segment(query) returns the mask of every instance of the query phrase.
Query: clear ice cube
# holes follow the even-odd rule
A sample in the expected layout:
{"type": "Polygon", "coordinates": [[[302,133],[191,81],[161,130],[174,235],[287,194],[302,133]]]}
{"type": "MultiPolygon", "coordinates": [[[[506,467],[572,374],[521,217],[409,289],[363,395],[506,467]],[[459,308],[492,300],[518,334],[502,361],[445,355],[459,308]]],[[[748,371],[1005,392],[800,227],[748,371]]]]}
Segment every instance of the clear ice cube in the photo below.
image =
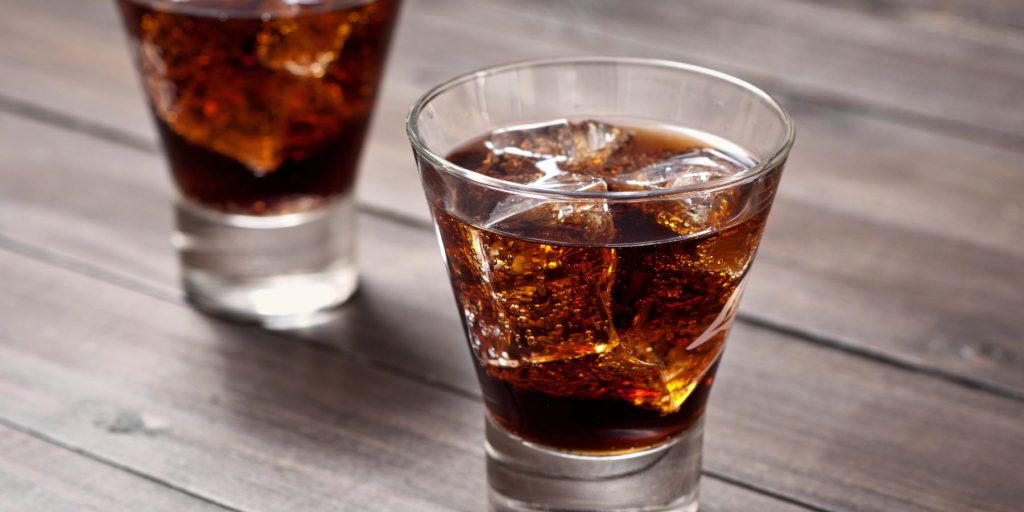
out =
{"type": "MultiPolygon", "coordinates": [[[[551,199],[518,195],[509,195],[494,207],[485,227],[531,234],[536,238],[569,242],[610,242],[614,236],[613,220],[606,202],[600,199],[551,199]]],[[[551,190],[570,191],[607,192],[607,185],[602,179],[591,176],[562,172],[548,174],[528,184],[537,187],[551,190]]]]}
{"type": "MultiPolygon", "coordinates": [[[[604,192],[608,190],[606,182],[592,173],[631,139],[631,134],[622,128],[592,120],[574,122],[564,119],[549,122],[514,126],[494,131],[485,144],[491,154],[491,163],[480,172],[505,180],[550,190],[604,192]]],[[[571,242],[608,242],[614,234],[613,222],[606,203],[600,200],[560,200],[523,196],[510,196],[495,205],[485,227],[531,232],[540,238],[571,242]]]]}
{"type": "Polygon", "coordinates": [[[608,179],[610,185],[617,190],[640,190],[672,188],[705,183],[732,175],[751,167],[753,163],[743,157],[732,155],[713,148],[704,147],[675,155],[667,159],[632,172],[622,174],[608,179]]]}
{"type": "MultiPolygon", "coordinates": [[[[633,191],[666,189],[706,183],[733,175],[751,167],[755,163],[744,156],[731,154],[712,148],[705,147],[674,155],[667,159],[644,167],[638,170],[606,178],[610,189],[616,191],[633,191]]],[[[689,193],[682,198],[649,202],[641,207],[654,217],[657,223],[679,234],[688,236],[707,232],[723,224],[737,209],[740,192],[737,188],[713,191],[689,193]]]]}
{"type": "Polygon", "coordinates": [[[550,122],[516,126],[494,131],[485,145],[495,156],[517,159],[526,159],[534,164],[535,169],[543,173],[551,173],[557,170],[569,170],[602,165],[606,159],[630,140],[631,136],[626,130],[609,124],[591,120],[579,122],[572,122],[565,119],[560,119],[550,122]]]}
{"type": "Polygon", "coordinates": [[[562,146],[567,152],[568,159],[567,163],[573,166],[598,166],[603,165],[606,159],[628,142],[631,137],[626,130],[609,124],[596,121],[589,120],[578,123],[570,123],[560,131],[560,139],[562,146]]]}
{"type": "MultiPolygon", "coordinates": [[[[535,181],[528,183],[529,185],[550,190],[570,191],[607,192],[607,185],[602,179],[586,176],[559,172],[547,174],[535,181]]],[[[496,225],[516,215],[522,214],[539,206],[550,203],[550,200],[532,197],[516,195],[511,195],[505,199],[499,202],[492,211],[486,225],[488,227],[496,225]]]]}

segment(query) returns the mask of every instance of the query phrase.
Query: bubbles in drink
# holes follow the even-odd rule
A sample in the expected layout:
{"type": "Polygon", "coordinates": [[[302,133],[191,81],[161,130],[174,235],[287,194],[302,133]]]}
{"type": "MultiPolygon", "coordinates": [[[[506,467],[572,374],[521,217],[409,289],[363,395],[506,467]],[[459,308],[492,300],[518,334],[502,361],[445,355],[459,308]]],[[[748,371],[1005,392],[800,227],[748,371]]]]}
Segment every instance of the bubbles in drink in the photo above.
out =
{"type": "Polygon", "coordinates": [[[264,23],[256,38],[256,54],[261,65],[276,71],[284,71],[299,77],[323,78],[330,66],[341,54],[346,42],[353,34],[357,28],[371,21],[374,9],[365,5],[373,2],[365,1],[349,2],[343,21],[331,16],[302,16],[302,2],[278,0],[264,1],[262,12],[264,23]]]}

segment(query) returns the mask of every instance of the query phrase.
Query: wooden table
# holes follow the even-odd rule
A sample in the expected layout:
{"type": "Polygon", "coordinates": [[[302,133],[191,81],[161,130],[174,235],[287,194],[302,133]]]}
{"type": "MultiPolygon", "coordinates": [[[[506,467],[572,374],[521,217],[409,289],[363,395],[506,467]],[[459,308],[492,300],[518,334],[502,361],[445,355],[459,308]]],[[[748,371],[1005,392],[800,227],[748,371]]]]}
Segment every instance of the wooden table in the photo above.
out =
{"type": "Polygon", "coordinates": [[[270,333],[209,318],[183,304],[169,243],[171,189],[111,2],[104,0],[3,0],[0,38],[0,511],[480,511],[485,505],[480,397],[404,134],[403,115],[419,93],[454,74],[499,62],[544,56],[594,53],[672,58],[718,68],[747,78],[779,95],[797,119],[799,135],[708,412],[702,501],[704,511],[1022,511],[1024,503],[1024,2],[1006,0],[692,0],[682,1],[408,0],[361,172],[362,291],[333,323],[300,333],[270,333]]]}

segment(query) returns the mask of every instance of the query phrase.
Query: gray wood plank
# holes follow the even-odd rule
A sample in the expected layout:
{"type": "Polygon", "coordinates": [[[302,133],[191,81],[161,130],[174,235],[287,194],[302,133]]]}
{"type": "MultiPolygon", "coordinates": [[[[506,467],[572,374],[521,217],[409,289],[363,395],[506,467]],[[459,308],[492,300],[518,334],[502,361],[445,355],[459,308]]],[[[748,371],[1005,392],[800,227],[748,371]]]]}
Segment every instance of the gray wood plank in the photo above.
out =
{"type": "MultiPolygon", "coordinates": [[[[806,171],[800,187],[781,199],[754,280],[773,279],[760,295],[751,288],[746,311],[762,297],[757,315],[820,331],[845,342],[1013,387],[1020,385],[1020,327],[1012,315],[1020,299],[1019,247],[1020,209],[1005,201],[1018,187],[1014,154],[849,115],[807,107],[799,120],[802,127],[817,115],[811,131],[823,148],[798,165],[796,153],[787,180],[800,168],[806,171]],[[786,239],[772,264],[770,240],[786,239]],[[805,177],[822,168],[834,179],[805,177]],[[779,299],[779,289],[792,290],[794,298],[779,299]],[[880,157],[862,148],[882,148],[880,157]],[[852,234],[837,243],[835,233],[852,234]],[[896,182],[877,180],[895,174],[896,182]],[[925,157],[910,162],[908,154],[925,157]]],[[[96,163],[80,162],[95,144],[63,140],[63,165],[88,173],[78,181],[64,174],[49,177],[50,166],[22,155],[39,149],[18,142],[21,162],[32,162],[43,177],[17,175],[3,185],[11,191],[0,206],[0,221],[14,239],[56,247],[44,254],[133,281],[153,282],[162,290],[172,289],[170,256],[162,243],[160,192],[151,156],[125,157],[140,166],[110,164],[112,181],[88,187],[96,163]],[[125,205],[116,194],[124,172],[134,172],[127,189],[140,194],[125,205]],[[139,271],[106,265],[102,258],[111,253],[139,271]],[[79,193],[63,211],[71,183],[79,193]],[[133,226],[112,228],[108,223],[114,218],[133,226]],[[40,235],[32,227],[45,226],[40,235]]],[[[948,482],[960,477],[960,468],[943,468],[940,477],[920,473],[915,467],[885,460],[881,479],[863,475],[871,460],[829,451],[835,439],[854,439],[856,449],[880,439],[879,454],[899,453],[911,436],[905,423],[896,425],[896,433],[862,434],[828,431],[839,426],[812,424],[827,433],[809,445],[819,455],[797,458],[796,465],[760,484],[772,489],[796,489],[803,499],[857,506],[839,487],[866,484],[867,509],[943,509],[951,503],[970,510],[996,506],[980,493],[989,492],[998,500],[1020,498],[1002,481],[972,490],[948,482]],[[832,457],[842,457],[845,465],[820,469],[832,457]],[[933,485],[945,488],[937,497],[921,489],[933,485]]],[[[429,337],[410,327],[385,326],[393,313],[394,288],[410,281],[380,276],[366,311],[378,313],[377,320],[359,328],[344,320],[336,329],[309,334],[314,338],[337,337],[355,353],[366,354],[379,345],[370,338],[346,333],[368,333],[387,328],[394,347],[450,332],[446,346],[460,345],[456,325],[435,320],[445,310],[427,295],[397,301],[415,325],[430,325],[429,337]]],[[[369,169],[395,169],[390,179],[405,177],[409,195],[370,186],[382,203],[419,193],[399,134],[368,160],[369,169]]],[[[485,51],[460,55],[457,48],[423,45],[425,57],[410,68],[425,83],[434,79],[429,73],[452,74],[426,57],[457,54],[454,66],[470,66],[474,59],[491,59],[491,48],[481,43],[485,51]]],[[[448,371],[418,362],[417,357],[456,361],[455,357],[420,343],[403,362],[416,374],[445,381],[448,371]]],[[[410,245],[422,248],[391,261],[429,261],[427,237],[409,230],[410,245]]],[[[925,412],[902,420],[927,422],[943,410],[933,399],[925,412]]],[[[1019,480],[1019,474],[998,459],[983,468],[1019,480]]],[[[842,421],[868,421],[838,406],[824,410],[842,421]]],[[[782,449],[767,456],[761,468],[771,468],[793,455],[782,449]]],[[[968,468],[981,467],[962,450],[953,452],[951,460],[968,468]]],[[[882,409],[901,413],[918,402],[904,397],[882,409]]],[[[932,433],[922,445],[945,445],[952,442],[943,435],[932,433]]],[[[740,475],[748,460],[737,457],[726,468],[740,475]]],[[[404,106],[381,111],[382,119],[398,120],[404,106]]],[[[918,464],[926,447],[911,443],[910,457],[918,464]]],[[[554,52],[563,45],[541,42],[532,52],[554,52]]],[[[870,392],[853,395],[859,404],[876,405],[870,392]]],[[[407,89],[410,97],[420,91],[419,83],[389,86],[407,89]]],[[[935,428],[970,436],[947,421],[935,428]]],[[[800,439],[783,444],[790,452],[801,453],[800,439]]],[[[1020,446],[1009,443],[1003,456],[1020,454],[1020,446]]],[[[437,40],[449,24],[436,17],[437,40]]],[[[979,429],[987,432],[992,423],[983,414],[979,429]]],[[[801,421],[781,425],[803,433],[801,421]]],[[[796,408],[783,411],[795,417],[806,412],[796,408]]],[[[841,397],[845,391],[834,386],[826,390],[841,397]]],[[[772,396],[790,398],[791,388],[772,396]]],[[[889,374],[864,374],[888,381],[889,374]]],[[[815,378],[832,379],[829,373],[815,373],[815,378]]],[[[117,159],[119,150],[100,152],[117,159]]],[[[434,290],[443,290],[444,282],[435,280],[434,290]]],[[[922,388],[928,392],[943,393],[945,389],[922,388]]],[[[423,266],[422,275],[438,275],[423,266]]],[[[798,406],[823,405],[804,400],[798,406]]]]}
{"type": "Polygon", "coordinates": [[[453,8],[459,20],[471,20],[472,26],[509,37],[509,45],[530,47],[528,39],[562,43],[573,51],[654,55],[688,61],[739,74],[779,92],[871,110],[910,123],[931,120],[949,129],[966,128],[1019,147],[1024,133],[1024,120],[1009,112],[1024,107],[1024,70],[1019,64],[1024,58],[1024,34],[1013,33],[997,37],[977,37],[974,32],[964,34],[935,25],[922,25],[804,0],[781,0],[770,2],[754,0],[691,0],[683,4],[670,0],[643,2],[643,8],[613,0],[546,2],[542,0],[519,0],[514,4],[501,0],[473,0],[487,5],[453,8]]]}
{"type": "MultiPolygon", "coordinates": [[[[482,412],[479,402],[348,361],[328,351],[245,328],[212,321],[179,304],[155,299],[11,253],[0,252],[0,262],[11,274],[10,285],[0,290],[0,306],[11,312],[0,339],[0,417],[41,432],[58,441],[148,475],[235,510],[323,510],[482,510],[485,493],[482,441],[482,412]],[[59,323],[53,322],[53,311],[62,311],[59,323]]],[[[706,496],[708,510],[753,509],[796,511],[799,507],[711,479],[706,496]]]]}
{"type": "MultiPolygon", "coordinates": [[[[743,427],[723,437],[722,443],[741,443],[749,454],[722,449],[722,458],[709,459],[709,468],[729,476],[740,474],[764,488],[820,503],[845,506],[864,501],[877,510],[909,508],[900,499],[921,500],[921,510],[943,510],[947,503],[999,510],[999,502],[986,502],[974,492],[1007,493],[1000,480],[979,484],[961,472],[973,467],[974,476],[1002,475],[1012,481],[1018,477],[1013,467],[1004,467],[1000,457],[1016,458],[1020,448],[1009,441],[995,459],[973,443],[952,455],[940,478],[921,471],[934,466],[932,446],[949,444],[967,428],[987,439],[1002,439],[1004,428],[1019,428],[1021,402],[1005,401],[953,385],[789,340],[781,345],[800,345],[813,356],[810,361],[788,356],[779,360],[760,353],[747,357],[733,355],[745,344],[761,345],[781,338],[763,330],[746,327],[737,331],[723,370],[722,387],[731,379],[741,379],[743,389],[766,387],[763,394],[737,395],[761,405],[722,403],[730,411],[724,429],[738,421],[743,427]],[[804,448],[790,432],[809,432],[819,451],[835,439],[856,439],[844,452],[826,457],[813,454],[787,462],[804,448]],[[877,402],[884,411],[923,408],[919,413],[895,415],[890,421],[872,423],[853,414],[854,405],[877,402]],[[871,454],[893,472],[876,478],[873,466],[856,455],[875,440],[889,450],[871,454]],[[936,506],[928,496],[901,497],[937,477],[946,492],[936,506]],[[908,452],[899,445],[912,434],[934,439],[935,445],[916,445],[908,452]],[[907,388],[894,403],[875,383],[907,388]],[[847,484],[867,479],[868,491],[849,491],[847,484]],[[872,384],[866,390],[849,387],[862,378],[872,384]],[[740,369],[728,370],[735,358],[743,357],[740,369]],[[932,420],[949,412],[943,421],[932,420]]],[[[158,173],[141,169],[157,167],[153,156],[7,116],[5,140],[48,140],[48,149],[39,152],[26,142],[4,147],[3,160],[19,171],[15,179],[3,180],[2,230],[10,247],[174,300],[173,261],[164,241],[166,179],[158,173]],[[131,229],[108,227],[121,222],[138,223],[131,229]],[[105,165],[82,157],[87,151],[105,165]],[[118,266],[107,266],[103,259],[114,258],[118,266]],[[35,253],[32,244],[48,249],[35,253]]],[[[386,369],[474,394],[475,382],[433,237],[425,230],[363,217],[362,252],[365,265],[362,294],[332,324],[296,335],[332,344],[348,354],[386,369]]],[[[777,265],[768,274],[777,276],[806,302],[826,302],[825,308],[843,308],[842,295],[812,287],[806,277],[783,273],[788,265],[777,265]]],[[[91,305],[81,314],[109,326],[120,323],[123,315],[111,320],[98,310],[114,299],[103,295],[87,300],[72,296],[67,303],[37,305],[40,310],[74,311],[80,301],[91,305]]],[[[892,261],[893,267],[865,285],[859,275],[843,275],[840,281],[856,292],[871,293],[881,305],[891,301],[874,289],[910,262],[911,254],[892,261]]],[[[823,229],[810,222],[805,235],[785,241],[803,249],[819,245],[857,254],[858,246],[838,245],[823,229]]],[[[173,337],[210,333],[197,319],[187,323],[174,314],[171,319],[152,318],[149,327],[171,325],[173,337]]],[[[807,210],[779,208],[775,219],[819,218],[828,227],[843,216],[807,210]]],[[[915,245],[899,242],[905,234],[896,231],[865,252],[877,253],[892,243],[901,250],[915,245]]],[[[791,268],[811,270],[810,276],[833,276],[813,265],[817,249],[808,252],[808,262],[791,268]]],[[[55,289],[49,281],[39,281],[18,299],[19,303],[41,290],[55,289]]],[[[765,274],[766,250],[752,284],[765,274]]],[[[842,229],[872,229],[857,223],[846,223],[842,229]]],[[[850,244],[865,237],[851,230],[850,244]]],[[[131,300],[133,311],[150,311],[131,300]]],[[[926,251],[943,249],[941,239],[926,251]]],[[[128,331],[149,332],[143,328],[127,327],[128,331]]],[[[25,273],[8,266],[13,276],[25,273]]]]}
{"type": "Polygon", "coordinates": [[[11,511],[51,512],[133,512],[141,510],[160,512],[224,512],[228,509],[216,505],[85,457],[5,426],[0,426],[0,510],[11,511]]]}
{"type": "MultiPolygon", "coordinates": [[[[778,92],[880,112],[907,123],[938,122],[938,127],[982,139],[1018,146],[1024,138],[1024,121],[1014,113],[1024,106],[1024,72],[1019,64],[1024,57],[1024,35],[1013,33],[996,37],[978,37],[978,30],[963,34],[934,24],[919,24],[816,2],[781,0],[776,2],[693,0],[682,6],[670,0],[644,2],[642,9],[615,0],[548,2],[532,0],[410,0],[399,28],[391,82],[410,67],[402,59],[407,52],[430,50],[431,59],[412,70],[419,77],[442,73],[433,83],[449,76],[445,65],[475,61],[476,45],[485,39],[502,46],[501,55],[485,64],[513,59],[571,53],[629,54],[675,58],[745,75],[778,92]],[[454,44],[455,52],[423,45],[431,35],[443,36],[454,44]]],[[[121,104],[135,88],[135,79],[126,59],[123,39],[110,2],[104,0],[39,2],[9,0],[11,16],[0,22],[0,64],[11,71],[0,80],[0,92],[7,96],[58,108],[106,126],[142,129],[142,106],[121,104]]]]}
{"type": "Polygon", "coordinates": [[[951,30],[963,29],[967,24],[970,30],[993,30],[1002,27],[1013,30],[1024,29],[1024,4],[1018,1],[1006,0],[806,0],[819,3],[827,3],[851,9],[858,9],[875,15],[922,23],[940,24],[951,30]],[[979,26],[969,26],[974,22],[979,26]]]}
{"type": "Polygon", "coordinates": [[[775,512],[805,512],[811,509],[731,485],[717,479],[705,476],[700,483],[700,512],[733,512],[742,511],[775,512]]]}
{"type": "MultiPolygon", "coordinates": [[[[1016,200],[1009,191],[1018,185],[1017,152],[988,151],[977,145],[891,126],[884,122],[864,120],[857,115],[797,104],[801,138],[793,160],[805,156],[812,164],[790,166],[790,174],[804,169],[809,184],[800,190],[803,198],[854,211],[861,215],[885,216],[887,222],[901,223],[917,229],[932,230],[1021,253],[1024,249],[1012,239],[1021,234],[1022,209],[1009,205],[1006,210],[993,212],[986,204],[1016,200]],[[891,176],[894,166],[905,173],[929,176],[939,171],[950,184],[942,189],[917,186],[879,187],[877,182],[891,176]],[[935,195],[957,193],[965,187],[980,188],[987,196],[975,201],[936,205],[935,195]],[[851,190],[850,196],[872,195],[872,201],[836,201],[832,194],[821,194],[822,182],[828,180],[836,188],[851,190]],[[963,173],[962,168],[984,167],[984,175],[963,173]],[[894,211],[878,207],[880,203],[902,208],[894,211]],[[945,147],[943,153],[927,158],[920,158],[945,147]],[[975,229],[981,223],[991,226],[985,230],[975,229]]],[[[511,43],[527,45],[520,53],[525,58],[560,53],[568,48],[584,51],[596,42],[595,38],[564,39],[495,33],[487,23],[498,24],[502,12],[484,8],[458,9],[461,16],[481,16],[477,28],[459,30],[460,21],[445,21],[438,15],[456,9],[458,0],[445,0],[420,15],[413,4],[402,28],[413,18],[426,26],[412,25],[399,36],[399,44],[367,156],[361,194],[372,203],[383,206],[394,204],[395,193],[406,199],[418,197],[418,184],[409,176],[408,153],[401,120],[411,101],[425,89],[457,72],[501,60],[511,43]],[[438,54],[455,56],[454,62],[436,62],[438,54]],[[466,39],[473,40],[472,51],[466,51],[466,39]]],[[[126,57],[118,73],[103,64],[99,75],[120,76],[120,86],[104,82],[107,87],[91,87],[87,90],[108,89],[121,100],[115,106],[103,104],[98,111],[90,98],[70,97],[75,107],[89,109],[86,119],[115,119],[122,115],[131,116],[126,125],[147,139],[152,138],[126,57]]],[[[102,2],[86,16],[67,16],[74,20],[89,20],[69,31],[84,41],[108,40],[105,54],[124,53],[124,46],[107,2],[102,2]],[[102,27],[92,25],[103,19],[102,27]]],[[[36,93],[43,84],[17,76],[17,68],[7,80],[36,93]]],[[[401,212],[426,216],[421,201],[402,201],[401,212]]],[[[1003,111],[1016,112],[1012,106],[987,95],[985,101],[1003,111]]],[[[626,40],[615,45],[626,52],[643,49],[626,40]]],[[[29,49],[14,49],[11,54],[24,55],[29,49]]],[[[54,94],[53,99],[62,103],[67,95],[54,94]]],[[[62,76],[58,87],[69,87],[62,76]]],[[[52,101],[36,95],[43,104],[52,101]]]]}
{"type": "Polygon", "coordinates": [[[3,3],[8,15],[1,20],[0,65],[5,70],[0,76],[0,91],[5,97],[25,101],[34,101],[103,125],[128,127],[132,130],[147,126],[149,121],[138,99],[138,84],[127,56],[127,48],[115,13],[113,1],[61,2],[39,2],[12,0],[3,3]]]}
{"type": "MultiPolygon", "coordinates": [[[[0,417],[235,508],[317,510],[353,503],[358,509],[477,510],[482,488],[480,403],[349,361],[323,349],[208,319],[175,302],[159,300],[15,254],[0,252],[0,263],[11,275],[0,295],[0,310],[11,312],[0,340],[0,389],[0,417]],[[58,324],[51,312],[62,311],[58,324]]],[[[709,410],[706,467],[714,473],[826,510],[1015,511],[1021,500],[1024,407],[1018,402],[848,355],[743,324],[733,334],[709,410]]],[[[449,349],[434,338],[391,340],[389,360],[409,363],[420,356],[400,346],[427,345],[436,356],[469,363],[465,348],[449,349]]],[[[452,339],[460,336],[454,313],[443,304],[444,278],[439,272],[416,289],[438,300],[428,319],[446,325],[452,339]]],[[[386,321],[417,316],[397,303],[375,304],[391,312],[386,321]]],[[[389,335],[366,326],[367,343],[381,342],[389,335]]],[[[426,255],[433,247],[409,248],[426,255]]]]}
{"type": "Polygon", "coordinates": [[[475,402],[346,361],[319,348],[281,340],[253,330],[215,323],[180,306],[139,295],[66,272],[51,273],[44,265],[8,255],[3,263],[19,282],[3,288],[3,307],[20,309],[6,318],[0,351],[0,386],[4,387],[0,416],[61,441],[238,510],[322,510],[482,510],[484,497],[480,406],[475,402]],[[53,312],[60,312],[60,323],[53,321],[53,312]]]}
{"type": "MultiPolygon", "coordinates": [[[[1024,306],[1024,247],[1018,242],[1024,234],[1024,212],[1015,195],[1024,185],[1016,153],[834,111],[806,107],[795,110],[803,132],[786,174],[743,308],[744,314],[915,365],[963,376],[1017,394],[1024,392],[1024,331],[1017,314],[1024,306]]],[[[172,192],[156,155],[127,149],[2,115],[0,130],[11,143],[0,150],[11,171],[5,175],[0,217],[1,232],[78,257],[126,277],[146,280],[174,291],[174,265],[165,240],[170,224],[166,199],[172,192]],[[32,141],[47,140],[47,151],[32,148],[32,141]]],[[[395,149],[375,152],[395,162],[364,167],[362,197],[369,204],[407,209],[426,222],[425,207],[408,150],[395,149]]],[[[365,261],[389,261],[396,269],[408,266],[399,241],[384,250],[363,256],[365,261]]],[[[403,283],[396,278],[381,289],[403,283]]]]}
{"type": "Polygon", "coordinates": [[[1016,462],[1024,452],[1024,410],[1019,403],[997,399],[1007,407],[997,415],[976,399],[987,402],[991,396],[848,357],[808,345],[789,343],[782,337],[762,331],[738,328],[733,334],[713,401],[721,406],[710,413],[707,431],[706,469],[740,476],[741,480],[762,482],[766,474],[774,474],[772,489],[783,489],[823,508],[843,510],[1017,510],[1024,499],[1024,469],[1016,462]],[[989,450],[1002,454],[1006,465],[981,469],[979,455],[989,450]],[[1006,443],[986,435],[1006,430],[1006,443]],[[855,500],[838,502],[837,495],[856,494],[855,500]],[[774,384],[788,374],[791,385],[774,384]]]}

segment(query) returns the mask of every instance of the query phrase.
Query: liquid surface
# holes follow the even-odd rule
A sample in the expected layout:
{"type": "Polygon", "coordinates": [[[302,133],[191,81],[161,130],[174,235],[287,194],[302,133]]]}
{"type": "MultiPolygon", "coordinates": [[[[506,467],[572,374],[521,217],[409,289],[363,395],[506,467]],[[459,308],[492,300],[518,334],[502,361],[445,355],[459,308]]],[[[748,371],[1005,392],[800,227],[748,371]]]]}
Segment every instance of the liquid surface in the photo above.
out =
{"type": "Polygon", "coordinates": [[[288,2],[197,2],[200,8],[172,10],[163,2],[118,1],[131,40],[142,79],[177,185],[186,198],[222,211],[251,214],[277,214],[316,208],[324,199],[350,191],[398,6],[398,1],[296,3],[288,2]],[[216,9],[221,3],[232,8],[216,9]]]}
{"type": "MultiPolygon", "coordinates": [[[[548,201],[495,205],[485,225],[471,225],[435,203],[435,214],[455,293],[475,356],[488,410],[498,423],[528,440],[556,447],[587,452],[623,451],[653,446],[687,429],[702,413],[721,351],[742,294],[743,282],[761,236],[767,214],[766,202],[737,191],[648,203],[564,203],[548,201]],[[614,245],[625,238],[630,245],[614,245]]],[[[521,183],[552,182],[578,190],[630,190],[678,185],[683,180],[710,180],[740,171],[752,164],[748,157],[709,148],[704,141],[669,132],[591,122],[593,126],[532,126],[489,135],[452,152],[449,161],[487,175],[521,183]],[[575,151],[575,156],[544,164],[545,155],[575,151]],[[565,143],[582,133],[581,149],[567,151],[565,143]],[[603,145],[614,138],[614,148],[603,145]]]]}

